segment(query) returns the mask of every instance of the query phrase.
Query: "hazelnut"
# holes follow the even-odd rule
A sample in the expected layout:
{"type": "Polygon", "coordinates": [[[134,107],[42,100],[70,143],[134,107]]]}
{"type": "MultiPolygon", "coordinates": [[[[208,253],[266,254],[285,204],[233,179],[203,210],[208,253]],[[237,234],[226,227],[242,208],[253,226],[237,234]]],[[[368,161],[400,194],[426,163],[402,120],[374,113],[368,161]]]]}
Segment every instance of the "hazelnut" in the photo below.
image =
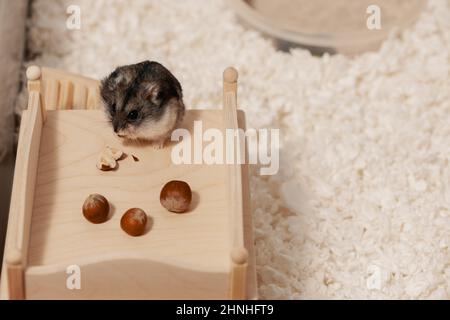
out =
{"type": "Polygon", "coordinates": [[[120,223],[123,230],[128,234],[135,237],[143,235],[145,232],[147,221],[147,216],[144,211],[138,208],[133,208],[126,211],[122,217],[120,223]]]}
{"type": "Polygon", "coordinates": [[[192,198],[192,194],[190,186],[186,182],[182,181],[169,181],[162,189],[160,195],[160,201],[163,207],[164,207],[169,211],[177,213],[183,213],[188,211],[192,198]]]}
{"type": "Polygon", "coordinates": [[[85,201],[82,208],[82,211],[85,218],[92,223],[97,224],[107,221],[109,212],[109,204],[107,200],[104,196],[97,194],[91,194],[85,201]]]}

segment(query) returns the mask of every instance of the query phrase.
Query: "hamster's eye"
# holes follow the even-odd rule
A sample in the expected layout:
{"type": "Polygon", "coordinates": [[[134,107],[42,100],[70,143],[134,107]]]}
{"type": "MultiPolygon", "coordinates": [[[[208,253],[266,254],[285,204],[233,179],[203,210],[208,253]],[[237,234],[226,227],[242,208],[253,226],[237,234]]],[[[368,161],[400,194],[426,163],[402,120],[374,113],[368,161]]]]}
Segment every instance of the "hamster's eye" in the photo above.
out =
{"type": "Polygon", "coordinates": [[[115,103],[111,105],[110,111],[112,115],[115,115],[116,111],[116,104],[115,103]]]}
{"type": "Polygon", "coordinates": [[[131,120],[136,120],[138,116],[138,112],[136,110],[132,110],[134,111],[129,112],[127,116],[128,119],[131,120]]]}

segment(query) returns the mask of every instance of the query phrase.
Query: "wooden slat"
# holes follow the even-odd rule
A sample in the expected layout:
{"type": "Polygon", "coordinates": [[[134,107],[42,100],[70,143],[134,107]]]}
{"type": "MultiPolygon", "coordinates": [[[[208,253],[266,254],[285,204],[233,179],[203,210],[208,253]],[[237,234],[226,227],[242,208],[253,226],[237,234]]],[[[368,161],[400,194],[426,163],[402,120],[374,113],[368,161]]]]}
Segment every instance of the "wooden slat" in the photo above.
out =
{"type": "Polygon", "coordinates": [[[47,81],[46,79],[45,92],[45,99],[44,97],[46,111],[47,110],[54,110],[58,109],[58,104],[59,86],[59,82],[55,79],[48,79],[47,81]]]}
{"type": "Polygon", "coordinates": [[[99,88],[97,87],[90,87],[88,91],[87,105],[86,108],[89,109],[99,109],[99,88]]]}
{"type": "Polygon", "coordinates": [[[85,109],[87,105],[87,90],[85,86],[79,83],[74,84],[73,101],[73,109],[85,109]]]}
{"type": "Polygon", "coordinates": [[[66,80],[61,82],[60,90],[59,94],[58,107],[60,109],[66,110],[67,109],[72,109],[73,105],[73,83],[69,81],[66,80]]]}

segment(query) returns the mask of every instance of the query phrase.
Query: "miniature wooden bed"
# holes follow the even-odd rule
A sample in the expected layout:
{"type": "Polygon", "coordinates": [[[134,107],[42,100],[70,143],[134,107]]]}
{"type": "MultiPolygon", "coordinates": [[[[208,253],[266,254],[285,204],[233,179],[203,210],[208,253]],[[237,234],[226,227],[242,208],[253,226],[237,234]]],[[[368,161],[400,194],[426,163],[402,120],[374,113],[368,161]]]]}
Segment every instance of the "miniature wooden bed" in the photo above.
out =
{"type": "MultiPolygon", "coordinates": [[[[170,156],[172,146],[159,150],[147,145],[123,144],[114,136],[100,108],[99,81],[48,68],[30,67],[27,71],[29,97],[28,108],[23,113],[6,241],[0,292],[2,299],[256,299],[256,279],[249,197],[247,165],[174,165],[170,156]],[[181,215],[169,213],[159,204],[159,192],[165,182],[176,179],[188,181],[194,193],[191,212],[181,215]],[[82,215],[81,207],[84,200],[90,193],[102,193],[113,206],[110,220],[100,225],[89,224],[82,215]],[[119,221],[123,212],[132,207],[140,207],[146,211],[151,221],[149,229],[143,237],[131,238],[121,230],[119,221]],[[95,165],[99,154],[106,145],[119,147],[129,156],[120,162],[118,171],[100,172],[95,165]],[[81,289],[67,287],[72,266],[79,266],[81,289]],[[130,155],[138,157],[140,162],[135,162],[130,155]]],[[[204,130],[208,128],[245,128],[244,112],[237,110],[237,71],[229,67],[224,73],[224,110],[188,110],[182,127],[192,130],[194,120],[202,120],[204,130]]]]}

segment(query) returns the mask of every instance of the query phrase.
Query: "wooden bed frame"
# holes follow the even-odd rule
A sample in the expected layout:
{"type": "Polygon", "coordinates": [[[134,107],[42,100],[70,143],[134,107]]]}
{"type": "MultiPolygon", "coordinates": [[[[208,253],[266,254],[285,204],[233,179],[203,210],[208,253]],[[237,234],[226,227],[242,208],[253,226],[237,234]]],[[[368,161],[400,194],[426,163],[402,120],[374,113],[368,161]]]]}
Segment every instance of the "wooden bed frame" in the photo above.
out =
{"type": "MultiPolygon", "coordinates": [[[[79,138],[70,138],[71,134],[88,137],[83,141],[100,139],[93,148],[114,141],[101,118],[99,90],[99,81],[53,69],[33,66],[27,69],[29,98],[28,109],[23,112],[4,256],[0,295],[2,299],[234,299],[256,299],[257,295],[248,174],[247,165],[223,165],[214,169],[201,164],[195,168],[174,168],[167,160],[169,151],[146,151],[142,159],[150,162],[162,159],[163,167],[144,169],[151,181],[161,179],[161,169],[171,174],[170,178],[186,176],[186,172],[191,172],[200,196],[199,204],[190,215],[172,216],[160,212],[156,204],[146,203],[162,222],[151,230],[147,238],[134,240],[122,238],[121,230],[111,222],[108,227],[90,225],[81,218],[76,205],[86,195],[86,181],[79,186],[66,177],[70,172],[79,173],[65,165],[70,159],[66,156],[73,149],[60,149],[63,140],[65,146],[79,144],[79,138]],[[64,267],[74,261],[70,255],[77,256],[88,277],[96,286],[76,292],[62,289],[62,283],[67,277],[64,267]],[[186,256],[180,243],[190,243],[182,234],[190,231],[194,234],[205,234],[205,244],[193,242],[193,252],[186,256]],[[166,250],[173,250],[170,258],[164,255],[165,251],[149,242],[150,236],[154,243],[174,242],[166,250]],[[105,242],[105,247],[92,252],[88,241],[105,242]],[[52,144],[46,140],[59,134],[65,138],[52,144]],[[43,182],[49,173],[55,174],[56,182],[43,182]],[[164,237],[173,228],[187,228],[170,235],[167,241],[164,237]],[[225,195],[213,201],[208,199],[213,194],[221,194],[225,195]],[[202,253],[212,249],[211,261],[202,253]],[[70,236],[78,237],[79,241],[67,241],[70,236]],[[178,282],[168,283],[174,276],[178,282]],[[102,250],[111,251],[101,255],[102,250]],[[204,177],[195,181],[194,177],[204,177]]],[[[237,70],[228,67],[223,76],[223,110],[188,110],[185,122],[201,119],[210,124],[226,129],[246,128],[244,112],[237,110],[237,70]]],[[[130,179],[138,171],[129,165],[113,174],[122,175],[123,193],[104,188],[117,197],[135,187],[130,179]]],[[[89,169],[78,172],[94,179],[94,185],[102,185],[109,177],[89,169]]],[[[87,142],[86,153],[77,163],[89,163],[94,153],[87,142]]],[[[131,205],[133,200],[121,199],[119,206],[131,205]]],[[[156,192],[156,186],[151,185],[148,189],[156,192]]]]}

